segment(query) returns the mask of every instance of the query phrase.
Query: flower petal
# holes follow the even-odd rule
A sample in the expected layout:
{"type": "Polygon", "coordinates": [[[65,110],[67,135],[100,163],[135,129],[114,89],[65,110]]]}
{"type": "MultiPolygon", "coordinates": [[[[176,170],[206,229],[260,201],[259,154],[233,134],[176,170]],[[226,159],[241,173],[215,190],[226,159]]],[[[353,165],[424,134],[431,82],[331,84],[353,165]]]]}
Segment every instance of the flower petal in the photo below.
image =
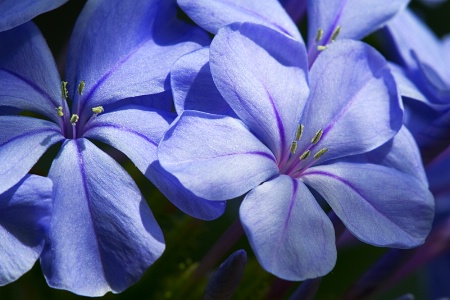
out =
{"type": "Polygon", "coordinates": [[[450,172],[448,172],[450,165],[450,148],[447,148],[438,156],[426,166],[426,172],[429,179],[430,185],[430,190],[436,195],[443,193],[448,193],[450,190],[450,172]]]}
{"type": "Polygon", "coordinates": [[[290,145],[294,138],[300,116],[308,96],[306,52],[303,45],[269,28],[259,25],[247,23],[229,25],[218,32],[211,45],[210,63],[212,75],[218,89],[224,98],[240,118],[261,141],[270,148],[280,162],[285,160],[290,145]]]}
{"type": "Polygon", "coordinates": [[[57,122],[60,120],[55,110],[58,106],[63,106],[64,110],[68,114],[66,103],[61,100],[60,78],[54,61],[51,53],[42,35],[33,23],[29,22],[11,30],[0,33],[0,80],[2,83],[2,87],[0,91],[0,106],[5,105],[35,112],[43,115],[57,122]]]}
{"type": "Polygon", "coordinates": [[[158,149],[158,156],[162,167],[179,179],[181,183],[195,194],[209,200],[227,200],[241,195],[274,175],[278,174],[278,168],[272,153],[238,120],[232,117],[213,115],[205,113],[192,111],[185,111],[171,126],[163,138],[158,149]]]}
{"type": "Polygon", "coordinates": [[[388,167],[371,164],[356,164],[340,162],[328,165],[313,167],[303,174],[302,180],[322,195],[345,225],[350,232],[364,242],[378,246],[384,246],[400,248],[408,248],[417,246],[423,243],[431,228],[434,212],[434,201],[432,195],[425,185],[413,177],[388,167]]]}
{"type": "Polygon", "coordinates": [[[84,110],[89,117],[91,107],[108,104],[123,98],[159,93],[169,89],[168,74],[174,62],[182,55],[192,51],[209,42],[209,38],[204,32],[176,19],[176,8],[175,1],[159,0],[141,0],[131,1],[111,0],[87,1],[76,23],[69,48],[66,76],[70,85],[70,94],[75,102],[81,104],[80,113],[84,110]],[[77,87],[81,80],[85,80],[85,89],[82,96],[78,96],[77,87]],[[108,51],[104,51],[107,44],[108,51]]]}
{"type": "Polygon", "coordinates": [[[299,143],[298,148],[301,149],[310,147],[311,151],[318,149],[327,148],[328,152],[321,159],[328,159],[363,153],[375,149],[390,140],[402,128],[403,114],[395,82],[383,57],[371,47],[361,42],[346,40],[344,41],[337,41],[328,47],[318,58],[311,69],[310,76],[311,95],[303,114],[301,122],[305,125],[304,137],[299,143]],[[318,143],[312,145],[311,141],[319,129],[323,131],[322,137],[318,143]]]}
{"type": "Polygon", "coordinates": [[[162,233],[151,212],[132,178],[111,158],[86,139],[67,140],[50,168],[49,177],[54,181],[54,199],[53,214],[48,239],[41,258],[42,269],[49,285],[55,288],[66,289],[78,294],[88,296],[100,296],[109,291],[117,293],[122,291],[138,280],[149,266],[161,255],[165,247],[162,233]]]}
{"type": "Polygon", "coordinates": [[[205,47],[196,51],[186,54],[177,61],[172,68],[171,75],[171,84],[173,92],[175,108],[179,115],[185,110],[196,110],[216,114],[235,116],[234,112],[220,94],[215,85],[210,71],[209,60],[209,47],[205,47]]]}
{"type": "Polygon", "coordinates": [[[224,211],[225,207],[224,203],[207,201],[196,196],[181,185],[178,180],[161,167],[157,159],[157,145],[173,119],[174,115],[163,111],[153,110],[139,106],[125,106],[119,110],[98,115],[93,121],[89,123],[89,127],[83,136],[88,137],[101,141],[110,145],[121,151],[130,158],[140,171],[175,205],[184,212],[197,218],[210,220],[219,217],[224,211]]]}
{"type": "Polygon", "coordinates": [[[240,208],[240,218],[245,231],[258,260],[264,269],[283,279],[298,281],[325,275],[335,266],[336,258],[335,233],[331,222],[308,189],[302,182],[285,175],[281,175],[255,188],[247,194],[240,208]]]}
{"type": "Polygon", "coordinates": [[[30,269],[39,257],[44,246],[44,236],[49,226],[52,203],[52,183],[50,179],[34,175],[29,175],[9,190],[0,195],[0,239],[2,242],[0,244],[0,287],[17,279],[30,269]]]}
{"type": "Polygon", "coordinates": [[[63,139],[59,127],[55,124],[51,122],[43,120],[19,116],[0,116],[0,159],[1,163],[0,174],[0,194],[9,189],[25,176],[28,172],[49,147],[63,139]]]}
{"type": "Polygon", "coordinates": [[[338,26],[342,27],[339,34],[339,39],[351,39],[358,40],[373,32],[382,26],[408,5],[409,0],[380,0],[376,1],[368,0],[317,0],[313,1],[308,1],[308,42],[311,47],[319,29],[322,29],[324,33],[321,44],[326,44],[330,42],[333,33],[338,26]]]}
{"type": "Polygon", "coordinates": [[[210,32],[216,35],[220,28],[235,22],[249,22],[263,25],[291,36],[302,42],[302,38],[296,26],[278,1],[272,0],[261,1],[257,0],[177,0],[178,3],[188,16],[201,27],[210,32]]]}
{"type": "Polygon", "coordinates": [[[42,1],[28,0],[23,0],[19,1],[13,0],[2,0],[0,3],[0,32],[7,30],[24,23],[32,19],[38,15],[56,8],[68,1],[69,0],[46,0],[42,1]]]}

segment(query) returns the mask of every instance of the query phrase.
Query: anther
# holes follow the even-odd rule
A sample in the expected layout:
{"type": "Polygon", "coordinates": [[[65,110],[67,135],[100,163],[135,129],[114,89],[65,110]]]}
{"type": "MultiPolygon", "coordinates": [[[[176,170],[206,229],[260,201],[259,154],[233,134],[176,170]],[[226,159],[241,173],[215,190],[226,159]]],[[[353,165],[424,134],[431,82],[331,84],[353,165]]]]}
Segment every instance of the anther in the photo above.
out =
{"type": "Polygon", "coordinates": [[[340,26],[337,26],[333,33],[331,38],[331,42],[334,42],[337,38],[340,32],[341,28],[340,26]]]}
{"type": "Polygon", "coordinates": [[[58,116],[60,117],[64,116],[63,109],[63,108],[64,107],[60,106],[54,109],[56,110],[58,116]]]}
{"type": "Polygon", "coordinates": [[[63,99],[67,99],[68,98],[68,94],[67,87],[68,82],[64,81],[62,81],[61,84],[61,94],[63,99]]]}
{"type": "Polygon", "coordinates": [[[82,95],[82,93],[85,87],[85,81],[83,80],[79,83],[78,88],[78,94],[81,95],[82,95]]]}
{"type": "Polygon", "coordinates": [[[291,154],[295,154],[295,153],[297,149],[297,141],[293,141],[291,144],[290,149],[291,154]]]}
{"type": "Polygon", "coordinates": [[[322,39],[323,33],[323,29],[319,28],[316,36],[315,41],[318,42],[322,39]]]}
{"type": "Polygon", "coordinates": [[[302,136],[304,128],[304,125],[299,124],[297,128],[296,135],[295,137],[296,141],[299,141],[302,136]]]}
{"type": "Polygon", "coordinates": [[[328,150],[327,148],[322,148],[324,149],[319,150],[314,156],[315,159],[319,159],[322,155],[326,153],[328,150]]]}
{"type": "Polygon", "coordinates": [[[311,143],[314,144],[318,143],[320,140],[322,136],[323,132],[323,131],[321,128],[319,131],[318,130],[312,139],[311,138],[311,143]]]}
{"type": "Polygon", "coordinates": [[[75,126],[79,119],[79,116],[77,114],[73,114],[70,119],[70,123],[74,126],[75,126]]]}
{"type": "Polygon", "coordinates": [[[104,110],[102,106],[96,106],[98,107],[93,107],[92,110],[93,113],[97,115],[103,112],[104,110]]]}
{"type": "Polygon", "coordinates": [[[317,50],[322,51],[326,49],[327,47],[322,45],[318,45],[320,46],[317,46],[317,50]]]}
{"type": "Polygon", "coordinates": [[[300,160],[304,160],[308,158],[309,157],[311,152],[310,150],[306,150],[299,158],[300,160]]]}

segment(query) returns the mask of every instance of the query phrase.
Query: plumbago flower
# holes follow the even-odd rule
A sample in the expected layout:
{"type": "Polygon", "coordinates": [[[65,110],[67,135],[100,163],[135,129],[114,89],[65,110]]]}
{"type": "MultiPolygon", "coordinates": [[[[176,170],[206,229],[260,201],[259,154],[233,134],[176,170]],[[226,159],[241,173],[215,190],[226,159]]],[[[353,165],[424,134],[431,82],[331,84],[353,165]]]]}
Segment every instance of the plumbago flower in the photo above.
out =
{"type": "MultiPolygon", "coordinates": [[[[52,201],[52,183],[50,179],[34,175],[28,175],[11,188],[0,195],[0,286],[5,285],[17,279],[26,272],[30,270],[40,255],[44,246],[44,237],[49,225],[51,213],[52,201]]],[[[0,131],[0,135],[4,134],[0,131]]]]}
{"type": "Polygon", "coordinates": [[[62,143],[61,149],[52,164],[48,176],[54,182],[52,218],[41,260],[42,269],[49,285],[56,288],[66,289],[82,295],[99,296],[109,291],[120,292],[138,280],[143,273],[162,253],[165,247],[162,233],[152,214],[135,183],[119,164],[89,140],[97,140],[111,145],[126,154],[147,177],[179,208],[196,217],[212,220],[224,211],[224,204],[205,201],[183,188],[175,178],[163,170],[156,159],[156,148],[160,138],[175,117],[169,110],[167,75],[174,61],[184,54],[198,48],[210,40],[204,33],[177,20],[175,3],[167,0],[117,1],[99,1],[88,1],[77,21],[69,48],[66,73],[67,82],[61,82],[49,50],[37,28],[31,22],[0,34],[0,81],[3,87],[0,92],[0,109],[12,107],[31,112],[40,118],[12,115],[0,115],[0,127],[4,129],[0,136],[0,194],[9,189],[22,179],[45,151],[54,143],[62,143]],[[71,110],[67,101],[73,101],[71,110]]]}
{"type": "MultiPolygon", "coordinates": [[[[331,222],[312,194],[311,189],[319,192],[350,231],[361,240],[372,245],[406,248],[421,245],[429,231],[433,217],[433,199],[425,184],[415,176],[382,163],[383,158],[381,154],[375,159],[362,160],[357,157],[368,157],[381,146],[385,147],[402,127],[402,113],[396,88],[384,58],[369,46],[359,42],[346,40],[333,43],[319,56],[309,72],[305,46],[267,27],[248,23],[235,23],[220,30],[213,40],[210,51],[211,74],[218,89],[236,117],[185,110],[171,126],[161,141],[158,150],[160,163],[198,196],[213,200],[227,200],[247,193],[240,208],[240,220],[259,261],[266,270],[286,280],[302,280],[324,275],[332,269],[336,260],[335,235],[331,222]]],[[[417,157],[417,148],[405,147],[406,158],[417,157]]]]}
{"type": "Polygon", "coordinates": [[[69,0],[42,0],[38,1],[32,0],[23,0],[19,1],[11,0],[2,0],[0,3],[0,32],[6,30],[7,30],[24,23],[30,20],[38,15],[54,9],[60,6],[69,0]]]}

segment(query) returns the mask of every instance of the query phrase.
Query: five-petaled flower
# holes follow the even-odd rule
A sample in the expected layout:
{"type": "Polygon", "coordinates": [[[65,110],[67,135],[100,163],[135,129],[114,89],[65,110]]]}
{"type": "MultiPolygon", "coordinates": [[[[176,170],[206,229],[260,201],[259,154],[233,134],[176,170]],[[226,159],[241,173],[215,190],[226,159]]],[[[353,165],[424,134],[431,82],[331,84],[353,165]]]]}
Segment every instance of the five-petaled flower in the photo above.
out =
{"type": "Polygon", "coordinates": [[[162,253],[165,247],[162,233],[141,193],[133,180],[117,162],[89,140],[95,140],[111,145],[126,154],[147,177],[178,207],[191,215],[205,219],[215,218],[223,212],[224,204],[205,201],[183,188],[176,179],[161,168],[156,158],[156,150],[159,140],[175,116],[170,110],[172,105],[170,100],[167,79],[172,63],[181,56],[210,41],[205,33],[176,19],[176,4],[168,0],[123,1],[97,0],[87,2],[75,26],[69,48],[66,70],[66,81],[61,82],[52,56],[42,36],[34,24],[30,23],[0,33],[0,107],[9,109],[0,118],[0,159],[2,166],[0,173],[0,194],[8,190],[24,177],[47,149],[53,144],[63,143],[52,164],[48,176],[53,182],[53,211],[41,260],[42,269],[49,285],[84,295],[99,296],[109,291],[120,292],[138,280],[143,273],[162,253]],[[25,111],[24,115],[15,115],[11,107],[25,111]]]}
{"type": "Polygon", "coordinates": [[[199,196],[212,200],[227,200],[247,193],[240,207],[240,218],[246,233],[258,259],[265,269],[282,278],[290,280],[302,280],[324,275],[334,267],[336,256],[334,228],[323,209],[328,207],[315,199],[313,190],[322,196],[334,212],[351,232],[362,241],[373,245],[406,248],[422,244],[430,229],[433,217],[433,198],[427,187],[416,146],[402,124],[402,110],[394,81],[384,58],[369,46],[360,42],[344,40],[329,44],[309,70],[305,46],[297,41],[264,26],[248,23],[235,23],[219,30],[210,47],[210,68],[215,85],[233,112],[228,115],[211,114],[207,112],[185,110],[165,134],[158,147],[158,156],[162,166],[177,177],[180,182],[199,196]],[[410,169],[396,166],[409,165],[410,169]]]}

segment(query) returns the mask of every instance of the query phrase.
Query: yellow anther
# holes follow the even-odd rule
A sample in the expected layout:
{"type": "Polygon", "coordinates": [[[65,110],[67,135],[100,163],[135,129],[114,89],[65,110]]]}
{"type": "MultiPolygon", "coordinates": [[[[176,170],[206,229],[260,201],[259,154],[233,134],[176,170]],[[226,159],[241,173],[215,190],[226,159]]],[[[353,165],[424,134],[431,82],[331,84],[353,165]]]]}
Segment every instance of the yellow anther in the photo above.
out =
{"type": "Polygon", "coordinates": [[[321,128],[319,131],[318,130],[312,139],[311,138],[311,143],[314,144],[318,143],[320,140],[322,136],[323,132],[323,131],[321,128]]]}
{"type": "Polygon", "coordinates": [[[315,41],[318,42],[322,39],[323,33],[323,29],[319,28],[316,36],[315,41]]]}
{"type": "Polygon", "coordinates": [[[299,158],[300,160],[304,160],[308,158],[309,157],[311,152],[310,150],[306,150],[299,158]]]}
{"type": "Polygon", "coordinates": [[[322,155],[326,153],[328,150],[327,148],[322,148],[324,149],[319,150],[314,156],[315,159],[319,159],[322,155]]]}
{"type": "Polygon", "coordinates": [[[291,144],[290,148],[290,152],[293,154],[295,154],[295,153],[297,149],[297,141],[293,141],[291,144]]]}
{"type": "Polygon", "coordinates": [[[82,95],[82,93],[85,87],[85,81],[83,80],[79,83],[78,88],[78,94],[81,95],[82,95]]]}
{"type": "Polygon", "coordinates": [[[104,110],[102,106],[96,106],[98,107],[94,107],[93,106],[92,111],[94,114],[99,114],[103,112],[104,110]]]}
{"type": "Polygon", "coordinates": [[[301,125],[299,124],[297,129],[295,138],[297,141],[300,140],[300,139],[302,136],[304,128],[304,125],[301,125]]]}
{"type": "Polygon", "coordinates": [[[327,47],[322,45],[318,45],[320,46],[317,46],[317,50],[322,51],[326,49],[327,47]]]}
{"type": "Polygon", "coordinates": [[[61,84],[61,94],[63,99],[67,99],[68,98],[68,94],[67,87],[68,82],[64,81],[62,81],[61,84]]]}
{"type": "Polygon", "coordinates": [[[333,33],[331,38],[331,42],[334,42],[337,38],[340,32],[341,28],[340,26],[337,26],[333,33]]]}
{"type": "Polygon", "coordinates": [[[63,109],[63,108],[64,107],[60,106],[54,109],[56,110],[58,116],[60,117],[64,116],[63,109]]]}
{"type": "Polygon", "coordinates": [[[70,123],[74,126],[78,121],[79,120],[79,116],[77,114],[73,114],[70,119],[70,123]]]}

